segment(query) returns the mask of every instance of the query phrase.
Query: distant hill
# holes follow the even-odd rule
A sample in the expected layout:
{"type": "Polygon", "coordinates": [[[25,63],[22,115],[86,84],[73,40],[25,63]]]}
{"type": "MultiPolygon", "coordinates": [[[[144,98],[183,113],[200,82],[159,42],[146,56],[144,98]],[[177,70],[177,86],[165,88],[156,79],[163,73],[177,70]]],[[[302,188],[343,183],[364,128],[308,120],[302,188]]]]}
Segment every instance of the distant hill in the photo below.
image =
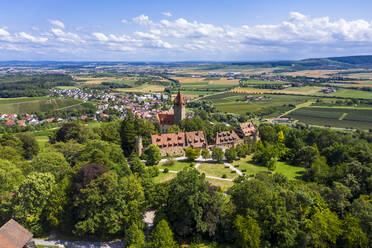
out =
{"type": "Polygon", "coordinates": [[[318,58],[313,58],[301,60],[285,61],[264,62],[260,62],[234,63],[232,64],[239,65],[248,65],[264,67],[282,67],[278,68],[277,72],[292,71],[304,70],[337,69],[367,68],[370,69],[372,68],[372,55],[364,55],[362,56],[350,56],[340,57],[318,58]]]}

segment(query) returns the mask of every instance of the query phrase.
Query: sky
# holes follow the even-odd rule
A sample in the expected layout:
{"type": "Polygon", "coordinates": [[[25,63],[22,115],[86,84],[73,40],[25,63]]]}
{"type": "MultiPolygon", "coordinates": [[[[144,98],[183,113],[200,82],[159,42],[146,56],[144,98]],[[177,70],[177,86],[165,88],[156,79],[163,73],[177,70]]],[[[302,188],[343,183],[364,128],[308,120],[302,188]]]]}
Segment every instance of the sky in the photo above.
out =
{"type": "Polygon", "coordinates": [[[0,60],[36,60],[75,61],[250,61],[285,60],[337,56],[362,55],[372,54],[372,1],[366,0],[237,0],[130,0],[0,0],[0,60]]]}

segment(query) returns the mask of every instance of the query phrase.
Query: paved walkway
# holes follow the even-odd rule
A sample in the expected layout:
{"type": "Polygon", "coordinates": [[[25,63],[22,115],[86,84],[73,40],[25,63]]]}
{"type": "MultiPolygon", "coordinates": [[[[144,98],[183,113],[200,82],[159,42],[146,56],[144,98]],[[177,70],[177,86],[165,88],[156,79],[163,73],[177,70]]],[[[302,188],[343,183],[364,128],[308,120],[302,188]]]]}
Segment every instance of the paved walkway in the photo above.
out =
{"type": "Polygon", "coordinates": [[[232,164],[225,162],[224,163],[227,167],[228,165],[230,169],[234,171],[239,175],[243,175],[243,173],[232,165],[232,164]]]}
{"type": "Polygon", "coordinates": [[[51,246],[67,247],[82,248],[121,248],[125,246],[125,242],[124,241],[120,241],[100,242],[93,242],[77,241],[73,241],[53,240],[33,239],[36,245],[51,246]]]}

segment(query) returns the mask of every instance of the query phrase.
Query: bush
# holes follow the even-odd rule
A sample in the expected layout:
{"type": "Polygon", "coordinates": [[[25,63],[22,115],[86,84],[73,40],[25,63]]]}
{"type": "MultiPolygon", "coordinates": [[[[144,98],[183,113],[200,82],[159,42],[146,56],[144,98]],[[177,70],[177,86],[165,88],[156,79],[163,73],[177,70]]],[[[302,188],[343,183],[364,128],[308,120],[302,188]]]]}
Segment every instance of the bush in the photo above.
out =
{"type": "Polygon", "coordinates": [[[227,176],[228,175],[224,174],[223,173],[222,178],[227,178],[227,176]]]}
{"type": "Polygon", "coordinates": [[[245,172],[246,172],[246,169],[243,169],[240,171],[245,172]]]}
{"type": "Polygon", "coordinates": [[[237,172],[233,170],[232,172],[231,170],[231,173],[235,173],[237,172]]]}
{"type": "Polygon", "coordinates": [[[191,162],[189,166],[192,167],[194,167],[196,164],[197,163],[191,162]]]}
{"type": "Polygon", "coordinates": [[[174,165],[175,163],[176,162],[172,159],[170,160],[169,160],[163,163],[165,164],[162,165],[169,167],[174,165]]]}
{"type": "Polygon", "coordinates": [[[168,167],[167,169],[166,167],[163,172],[164,173],[168,173],[169,171],[168,167]]]}
{"type": "Polygon", "coordinates": [[[226,169],[231,168],[229,166],[225,166],[226,169]]]}

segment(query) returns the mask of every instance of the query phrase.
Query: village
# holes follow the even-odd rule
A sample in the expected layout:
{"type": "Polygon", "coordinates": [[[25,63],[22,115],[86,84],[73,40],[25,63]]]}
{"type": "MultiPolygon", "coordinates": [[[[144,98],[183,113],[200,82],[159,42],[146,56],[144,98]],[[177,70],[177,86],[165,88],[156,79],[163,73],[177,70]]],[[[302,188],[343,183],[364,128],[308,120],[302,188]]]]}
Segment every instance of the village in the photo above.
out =
{"type": "Polygon", "coordinates": [[[33,126],[46,123],[59,123],[77,120],[90,121],[103,121],[111,116],[106,112],[114,112],[120,119],[124,119],[128,110],[132,111],[136,116],[150,120],[154,119],[165,105],[169,98],[169,95],[163,93],[145,94],[117,94],[117,95],[99,92],[89,92],[79,89],[52,89],[50,93],[49,97],[58,98],[69,98],[78,100],[82,100],[83,103],[88,102],[95,103],[96,111],[92,114],[83,114],[79,116],[70,116],[67,118],[63,118],[56,116],[52,116],[41,120],[35,113],[0,113],[0,125],[11,126],[22,126],[31,125],[33,126]]]}

